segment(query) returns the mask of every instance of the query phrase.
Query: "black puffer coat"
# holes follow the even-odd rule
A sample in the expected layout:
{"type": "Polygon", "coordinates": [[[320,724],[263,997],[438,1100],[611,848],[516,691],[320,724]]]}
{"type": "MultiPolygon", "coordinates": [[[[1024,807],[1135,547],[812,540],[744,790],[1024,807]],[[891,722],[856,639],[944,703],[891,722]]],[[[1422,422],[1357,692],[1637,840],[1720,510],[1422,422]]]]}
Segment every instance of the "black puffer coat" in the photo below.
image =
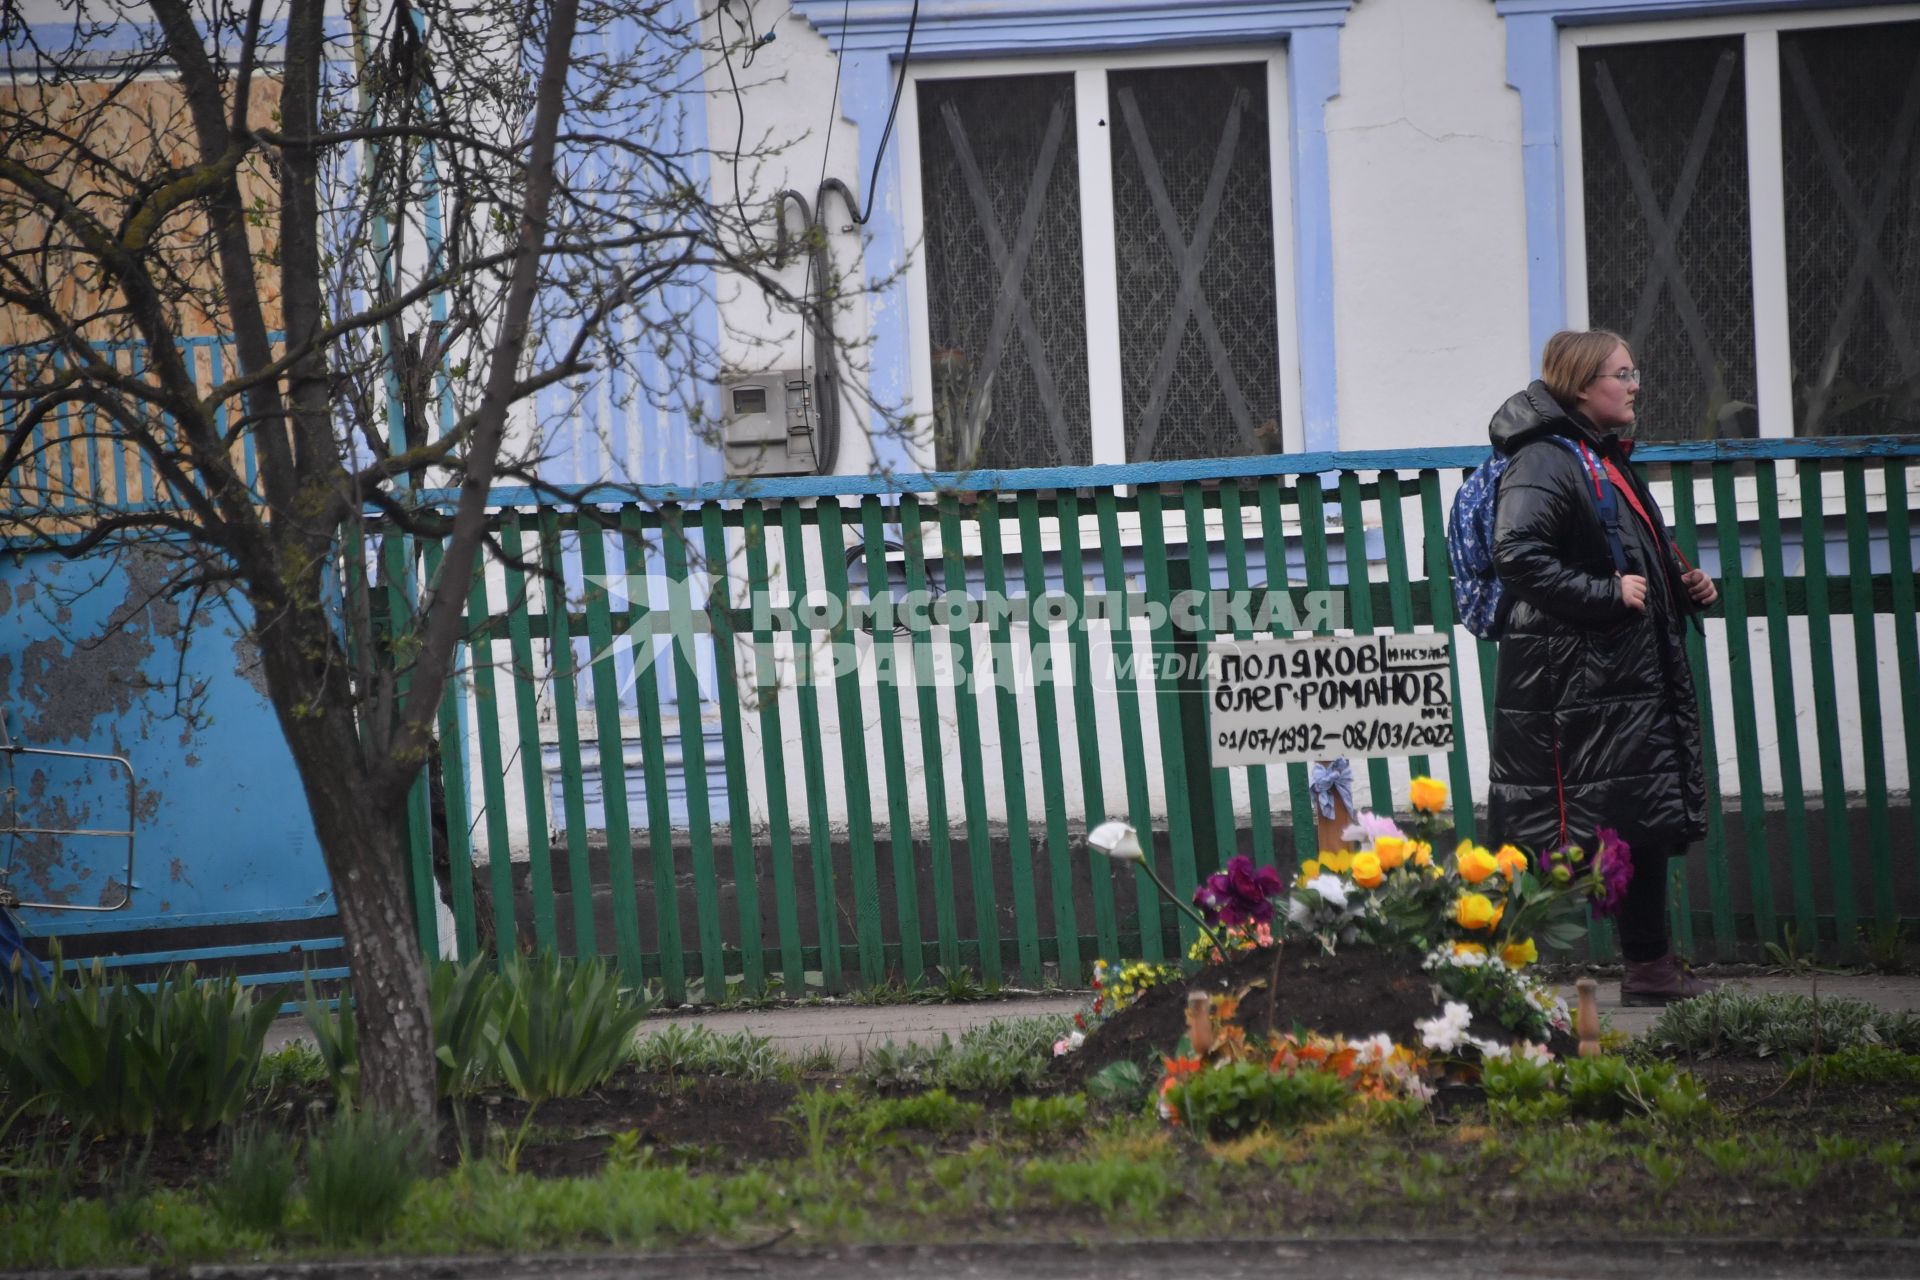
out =
{"type": "Polygon", "coordinates": [[[1705,833],[1706,795],[1696,694],[1684,647],[1684,626],[1693,607],[1680,580],[1683,569],[1653,498],[1625,462],[1630,447],[1567,412],[1538,380],[1504,404],[1489,423],[1493,447],[1513,457],[1499,484],[1494,554],[1509,612],[1499,646],[1488,815],[1493,836],[1539,852],[1575,842],[1591,850],[1597,827],[1614,827],[1638,852],[1676,854],[1705,833]],[[1625,606],[1589,474],[1577,453],[1545,437],[1566,436],[1615,461],[1660,529],[1657,539],[1617,489],[1617,525],[1630,571],[1648,578],[1647,611],[1625,606]]]}

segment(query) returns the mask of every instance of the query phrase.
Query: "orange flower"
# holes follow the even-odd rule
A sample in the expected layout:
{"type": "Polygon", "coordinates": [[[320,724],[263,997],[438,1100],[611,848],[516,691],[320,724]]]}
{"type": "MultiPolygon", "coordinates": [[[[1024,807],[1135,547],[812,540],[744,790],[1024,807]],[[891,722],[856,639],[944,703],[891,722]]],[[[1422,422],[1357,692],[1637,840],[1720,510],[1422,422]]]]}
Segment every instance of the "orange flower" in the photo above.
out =
{"type": "Polygon", "coordinates": [[[1371,889],[1377,887],[1383,882],[1384,874],[1380,858],[1374,852],[1364,851],[1354,856],[1351,868],[1351,874],[1356,884],[1363,888],[1371,889]]]}
{"type": "Polygon", "coordinates": [[[1537,946],[1532,938],[1507,944],[1502,951],[1502,959],[1511,968],[1519,968],[1538,960],[1537,946]]]}
{"type": "Polygon", "coordinates": [[[1462,878],[1469,884],[1479,884],[1499,868],[1493,854],[1469,841],[1462,841],[1456,852],[1456,864],[1462,878]]]}
{"type": "Polygon", "coordinates": [[[1446,803],[1447,788],[1444,783],[1429,777],[1417,777],[1411,780],[1410,791],[1410,802],[1414,808],[1432,814],[1437,814],[1446,803]]]}
{"type": "Polygon", "coordinates": [[[1428,867],[1431,862],[1431,845],[1423,841],[1411,843],[1409,849],[1412,862],[1417,867],[1428,867]]]}
{"type": "Polygon", "coordinates": [[[1166,1074],[1166,1085],[1181,1082],[1196,1076],[1203,1069],[1203,1064],[1198,1057],[1164,1057],[1163,1064],[1166,1074]]]}
{"type": "Polygon", "coordinates": [[[1383,836],[1375,840],[1372,851],[1382,868],[1389,871],[1401,866],[1409,854],[1409,842],[1401,836],[1383,836]]]}
{"type": "Polygon", "coordinates": [[[1455,904],[1454,921],[1462,928],[1475,931],[1491,929],[1498,922],[1498,915],[1491,900],[1485,895],[1474,893],[1461,895],[1455,904]]]}
{"type": "Polygon", "coordinates": [[[1510,883],[1521,873],[1528,869],[1528,860],[1523,852],[1511,844],[1506,844],[1501,847],[1494,856],[1498,868],[1510,883]]]}

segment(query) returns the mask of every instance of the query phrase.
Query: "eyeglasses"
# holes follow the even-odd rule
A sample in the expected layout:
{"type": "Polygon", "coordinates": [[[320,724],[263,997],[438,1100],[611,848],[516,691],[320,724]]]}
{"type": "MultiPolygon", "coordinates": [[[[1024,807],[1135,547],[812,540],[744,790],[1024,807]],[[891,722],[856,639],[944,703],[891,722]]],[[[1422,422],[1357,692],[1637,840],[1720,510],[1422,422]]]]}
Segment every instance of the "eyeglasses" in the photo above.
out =
{"type": "Polygon", "coordinates": [[[1616,379],[1625,384],[1636,385],[1642,382],[1642,371],[1637,368],[1630,368],[1624,371],[1596,374],[1595,380],[1602,378],[1611,378],[1616,379]]]}

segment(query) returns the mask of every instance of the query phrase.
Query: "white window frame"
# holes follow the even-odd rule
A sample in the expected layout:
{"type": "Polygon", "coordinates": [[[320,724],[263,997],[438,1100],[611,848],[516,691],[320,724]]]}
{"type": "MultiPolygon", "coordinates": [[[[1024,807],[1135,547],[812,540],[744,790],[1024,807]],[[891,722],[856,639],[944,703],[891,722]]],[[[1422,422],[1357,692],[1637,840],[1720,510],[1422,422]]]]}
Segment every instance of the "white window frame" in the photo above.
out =
{"type": "MultiPolygon", "coordinates": [[[[921,82],[1070,73],[1074,76],[1076,138],[1081,198],[1080,221],[1088,355],[1091,462],[1096,465],[1126,463],[1126,431],[1115,262],[1110,127],[1102,126],[1109,112],[1108,73],[1113,70],[1251,64],[1264,66],[1269,115],[1269,161],[1272,189],[1274,264],[1283,450],[1300,453],[1305,447],[1295,303],[1290,100],[1287,91],[1285,45],[984,59],[911,65],[897,130],[901,171],[902,216],[915,247],[907,268],[911,409],[917,421],[930,422],[935,399],[930,353],[929,295],[925,264],[918,90],[921,82]]],[[[932,471],[934,449],[930,432],[914,445],[919,465],[932,471]]]]}
{"type": "Polygon", "coordinates": [[[1795,438],[1788,303],[1778,40],[1783,31],[1920,20],[1920,4],[1905,3],[1864,8],[1742,14],[1734,16],[1640,21],[1615,25],[1561,28],[1559,57],[1567,323],[1578,329],[1590,327],[1578,52],[1585,47],[1730,36],[1742,36],[1746,113],[1758,435],[1763,439],[1795,438]]]}

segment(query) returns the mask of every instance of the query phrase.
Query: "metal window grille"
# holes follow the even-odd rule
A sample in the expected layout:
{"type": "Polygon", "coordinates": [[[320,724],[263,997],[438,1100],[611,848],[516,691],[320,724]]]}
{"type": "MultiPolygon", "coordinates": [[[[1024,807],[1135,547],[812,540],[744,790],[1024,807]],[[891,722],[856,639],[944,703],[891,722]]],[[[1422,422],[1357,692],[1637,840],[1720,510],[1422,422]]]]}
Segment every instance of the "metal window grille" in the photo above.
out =
{"type": "Polygon", "coordinates": [[[1780,38],[1783,167],[1790,325],[1796,428],[1802,434],[1920,433],[1920,21],[1784,32],[1780,38]]]}
{"type": "Polygon", "coordinates": [[[1581,121],[1589,310],[1592,325],[1622,331],[1647,377],[1636,404],[1644,437],[1668,439],[1706,439],[1757,435],[1746,119],[1741,44],[1737,37],[1589,47],[1580,54],[1581,121]]]}
{"type": "Polygon", "coordinates": [[[1071,74],[930,82],[920,87],[924,229],[938,464],[942,469],[1082,465],[1091,460],[1078,164],[1071,74]]]}
{"type": "Polygon", "coordinates": [[[1263,66],[1174,67],[1114,73],[1109,77],[1116,271],[1120,309],[1120,338],[1129,462],[1279,452],[1281,446],[1278,341],[1268,107],[1263,66]]]}

